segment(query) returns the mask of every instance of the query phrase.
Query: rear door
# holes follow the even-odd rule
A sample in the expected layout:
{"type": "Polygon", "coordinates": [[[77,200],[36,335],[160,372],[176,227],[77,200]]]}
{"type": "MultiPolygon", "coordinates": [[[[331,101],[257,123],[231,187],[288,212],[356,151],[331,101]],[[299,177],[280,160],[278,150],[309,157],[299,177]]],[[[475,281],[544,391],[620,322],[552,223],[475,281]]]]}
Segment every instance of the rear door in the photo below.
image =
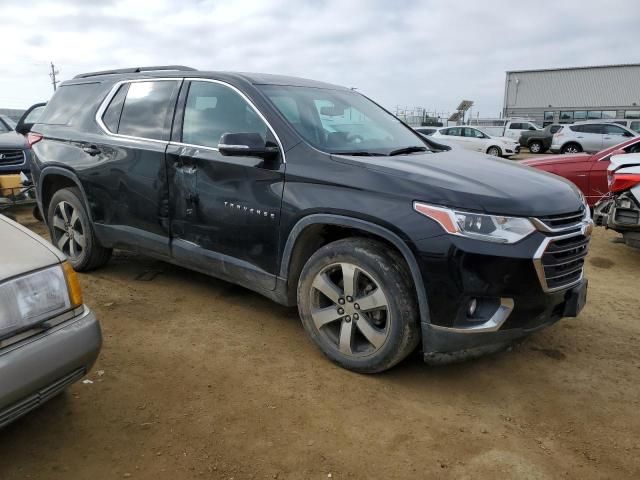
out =
{"type": "Polygon", "coordinates": [[[285,162],[283,157],[268,161],[255,157],[224,156],[217,150],[221,135],[225,133],[257,133],[266,141],[278,143],[274,133],[262,116],[244,94],[226,83],[210,80],[193,80],[186,83],[181,94],[173,139],[167,150],[167,169],[169,177],[172,242],[172,253],[174,257],[192,268],[253,288],[268,290],[275,289],[280,210],[284,183],[285,162]]]}
{"type": "Polygon", "coordinates": [[[467,140],[463,135],[463,127],[451,127],[441,131],[441,134],[446,135],[447,139],[454,142],[462,147],[466,149],[471,149],[472,147],[467,140]]]}
{"type": "Polygon", "coordinates": [[[175,105],[182,79],[145,79],[123,82],[113,88],[98,113],[99,123],[108,135],[93,139],[87,138],[81,145],[86,157],[86,163],[95,165],[88,171],[83,173],[83,184],[96,205],[94,214],[95,226],[99,237],[109,244],[150,252],[166,257],[170,257],[169,242],[168,192],[165,162],[165,151],[169,140],[175,105]]]}
{"type": "Polygon", "coordinates": [[[584,124],[581,125],[570,127],[576,134],[576,138],[585,152],[596,152],[602,149],[602,144],[604,133],[604,129],[602,124],[584,124]]]}

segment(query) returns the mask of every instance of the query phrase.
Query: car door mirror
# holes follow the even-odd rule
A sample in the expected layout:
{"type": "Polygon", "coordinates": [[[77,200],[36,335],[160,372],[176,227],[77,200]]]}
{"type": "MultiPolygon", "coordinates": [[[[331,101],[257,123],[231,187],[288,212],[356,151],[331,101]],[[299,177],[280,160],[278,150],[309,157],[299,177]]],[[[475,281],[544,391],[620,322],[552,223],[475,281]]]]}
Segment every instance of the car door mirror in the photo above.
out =
{"type": "Polygon", "coordinates": [[[260,133],[226,133],[221,136],[218,146],[218,149],[221,154],[227,156],[259,157],[266,159],[271,159],[277,156],[279,152],[278,146],[271,142],[266,142],[260,133]]]}
{"type": "Polygon", "coordinates": [[[15,130],[19,133],[23,135],[27,135],[31,130],[33,126],[39,119],[46,106],[46,103],[38,103],[33,105],[28,109],[24,113],[18,121],[15,130]]]}

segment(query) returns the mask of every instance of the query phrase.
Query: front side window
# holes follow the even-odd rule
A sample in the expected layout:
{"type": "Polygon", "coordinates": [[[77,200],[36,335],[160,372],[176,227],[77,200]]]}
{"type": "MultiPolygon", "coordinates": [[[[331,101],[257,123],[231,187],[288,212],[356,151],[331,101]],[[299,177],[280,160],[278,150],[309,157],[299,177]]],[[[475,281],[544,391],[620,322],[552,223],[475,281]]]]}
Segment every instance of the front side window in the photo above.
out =
{"type": "Polygon", "coordinates": [[[509,129],[519,130],[524,128],[522,123],[511,123],[509,129]]]}
{"type": "MultiPolygon", "coordinates": [[[[232,89],[219,83],[194,81],[190,84],[185,108],[182,133],[182,142],[189,144],[198,145],[216,148],[220,141],[221,136],[226,133],[258,133],[266,144],[268,132],[268,127],[242,96],[232,89]]],[[[288,114],[294,118],[294,110],[287,110],[288,114]]]]}
{"type": "Polygon", "coordinates": [[[427,148],[419,135],[406,127],[394,116],[390,114],[365,97],[351,90],[340,90],[294,86],[263,85],[258,86],[282,115],[305,140],[316,148],[329,153],[349,153],[386,155],[395,150],[413,146],[427,148]]]}
{"type": "Polygon", "coordinates": [[[464,131],[464,137],[481,138],[485,138],[484,134],[478,130],[471,128],[465,128],[464,131]]]}
{"type": "Polygon", "coordinates": [[[173,109],[171,101],[178,86],[178,81],[171,80],[167,81],[153,81],[131,82],[124,102],[117,133],[123,135],[160,140],[168,140],[170,127],[170,115],[173,109]]]}
{"type": "Polygon", "coordinates": [[[448,128],[446,135],[451,136],[463,136],[463,129],[459,127],[448,128]]]}
{"type": "Polygon", "coordinates": [[[610,124],[608,125],[604,125],[604,133],[608,135],[625,136],[629,136],[628,132],[624,129],[616,125],[610,124]]]}

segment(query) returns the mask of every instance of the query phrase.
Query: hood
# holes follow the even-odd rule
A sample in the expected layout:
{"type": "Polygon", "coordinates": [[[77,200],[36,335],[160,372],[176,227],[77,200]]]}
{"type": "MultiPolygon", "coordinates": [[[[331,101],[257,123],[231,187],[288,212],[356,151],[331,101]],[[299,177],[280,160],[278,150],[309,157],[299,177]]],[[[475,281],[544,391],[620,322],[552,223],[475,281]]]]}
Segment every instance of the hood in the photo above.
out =
{"type": "Polygon", "coordinates": [[[558,214],[578,211],[582,206],[579,192],[573,184],[558,176],[519,165],[515,162],[464,150],[453,150],[447,152],[403,155],[395,157],[333,157],[337,160],[380,172],[386,176],[375,183],[389,185],[391,194],[402,191],[413,200],[439,205],[489,213],[526,217],[558,214]]]}
{"type": "Polygon", "coordinates": [[[26,148],[26,141],[24,136],[14,131],[9,132],[0,133],[0,148],[9,148],[22,149],[26,148]]]}
{"type": "Polygon", "coordinates": [[[500,137],[493,137],[491,138],[497,139],[507,144],[516,144],[518,143],[515,139],[507,137],[502,136],[500,137]]]}
{"type": "Polygon", "coordinates": [[[0,214],[0,237],[3,241],[0,251],[0,281],[22,274],[59,263],[64,260],[64,256],[45,240],[4,216],[0,214]]]}
{"type": "Polygon", "coordinates": [[[520,164],[533,167],[542,166],[548,166],[581,162],[589,159],[592,155],[585,153],[576,154],[546,155],[541,158],[530,158],[520,161],[520,164]]]}

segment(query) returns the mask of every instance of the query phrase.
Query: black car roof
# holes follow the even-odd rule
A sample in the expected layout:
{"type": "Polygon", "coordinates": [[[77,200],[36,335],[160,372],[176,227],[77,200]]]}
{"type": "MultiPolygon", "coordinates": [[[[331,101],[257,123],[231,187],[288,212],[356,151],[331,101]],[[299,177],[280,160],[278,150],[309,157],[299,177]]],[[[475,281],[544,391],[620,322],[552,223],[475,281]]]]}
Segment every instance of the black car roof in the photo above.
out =
{"type": "Polygon", "coordinates": [[[245,82],[255,85],[272,85],[295,86],[341,90],[350,90],[342,86],[309,79],[283,75],[243,72],[211,71],[203,71],[182,67],[175,67],[181,69],[160,69],[163,67],[147,67],[156,69],[145,71],[143,66],[138,73],[137,68],[97,72],[77,75],[74,79],[63,82],[63,85],[101,81],[116,81],[149,78],[182,78],[182,77],[215,79],[232,83],[245,82]]]}

